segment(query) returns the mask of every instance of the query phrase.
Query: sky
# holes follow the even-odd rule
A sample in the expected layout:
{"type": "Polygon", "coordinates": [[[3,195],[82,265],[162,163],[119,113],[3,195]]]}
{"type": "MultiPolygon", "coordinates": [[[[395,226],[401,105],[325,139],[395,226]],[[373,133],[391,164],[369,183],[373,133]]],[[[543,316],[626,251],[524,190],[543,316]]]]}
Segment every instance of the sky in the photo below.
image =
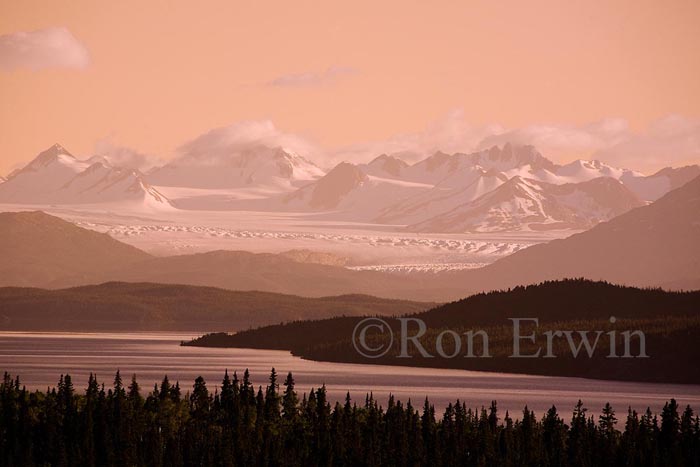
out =
{"type": "Polygon", "coordinates": [[[5,174],[57,141],[77,155],[103,154],[127,165],[146,166],[170,158],[212,133],[236,139],[284,144],[326,166],[341,160],[363,161],[385,152],[404,152],[409,159],[437,150],[468,151],[508,141],[535,145],[544,155],[562,163],[580,157],[596,157],[613,164],[650,172],[665,166],[700,163],[700,1],[444,1],[262,2],[218,1],[22,1],[0,0],[0,174],[5,174]]]}

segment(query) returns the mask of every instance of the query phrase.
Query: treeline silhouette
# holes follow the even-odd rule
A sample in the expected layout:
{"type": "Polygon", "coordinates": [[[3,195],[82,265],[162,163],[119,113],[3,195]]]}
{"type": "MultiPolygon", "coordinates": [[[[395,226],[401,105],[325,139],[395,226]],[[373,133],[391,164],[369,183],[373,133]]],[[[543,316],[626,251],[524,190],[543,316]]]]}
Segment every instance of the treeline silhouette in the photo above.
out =
{"type": "MultiPolygon", "coordinates": [[[[313,360],[358,363],[418,366],[622,380],[688,383],[700,383],[700,372],[688,371],[700,358],[700,347],[696,343],[700,335],[700,292],[671,292],[658,289],[643,289],[581,279],[568,279],[479,294],[423,312],[404,315],[424,321],[428,330],[418,341],[434,356],[437,337],[443,330],[450,330],[460,335],[471,330],[483,330],[489,335],[489,350],[493,358],[464,358],[465,348],[453,358],[423,358],[412,344],[408,344],[408,352],[414,358],[396,358],[400,353],[400,321],[383,317],[392,330],[394,338],[390,351],[380,358],[366,358],[356,351],[352,339],[354,328],[362,318],[348,316],[321,320],[299,321],[263,327],[233,334],[215,333],[204,336],[182,345],[290,350],[294,355],[313,360]],[[646,349],[651,358],[609,358],[610,339],[605,333],[598,341],[592,359],[583,352],[575,358],[566,339],[556,339],[554,343],[555,358],[520,359],[507,357],[513,352],[513,326],[510,317],[539,318],[539,331],[529,323],[523,324],[521,336],[537,332],[536,344],[532,345],[525,340],[520,342],[524,353],[533,353],[540,347],[544,355],[547,343],[543,333],[548,330],[592,331],[587,335],[593,340],[593,331],[618,331],[615,341],[619,350],[624,348],[622,330],[642,330],[646,337],[646,349]],[[616,318],[615,325],[608,320],[612,315],[616,318]]],[[[371,337],[373,347],[382,348],[391,340],[389,333],[371,337]]],[[[449,337],[442,342],[447,355],[453,351],[453,341],[449,337]]],[[[482,341],[476,338],[475,355],[481,355],[482,341]]],[[[632,349],[634,355],[638,354],[638,342],[634,339],[632,349]]],[[[416,333],[416,325],[409,328],[410,336],[416,333]]],[[[581,340],[576,333],[576,344],[581,340]]]]}
{"type": "Polygon", "coordinates": [[[421,410],[390,397],[384,409],[370,393],[361,404],[354,403],[348,394],[344,403],[330,404],[324,386],[299,397],[290,372],[281,385],[273,368],[266,387],[253,388],[247,369],[241,380],[226,373],[220,386],[212,392],[202,377],[197,378],[191,391],[184,393],[178,382],[172,386],[167,377],[145,395],[134,377],[126,386],[118,372],[108,390],[91,375],[84,394],[78,394],[69,375],[61,376],[58,387],[30,393],[6,372],[0,388],[0,462],[6,466],[318,466],[670,466],[700,466],[700,419],[688,405],[684,410],[671,398],[658,417],[648,409],[643,415],[631,410],[619,415],[608,403],[597,417],[589,413],[580,400],[567,423],[553,406],[540,420],[526,406],[518,418],[499,412],[495,401],[487,408],[473,410],[458,401],[439,414],[426,398],[421,410]]]}

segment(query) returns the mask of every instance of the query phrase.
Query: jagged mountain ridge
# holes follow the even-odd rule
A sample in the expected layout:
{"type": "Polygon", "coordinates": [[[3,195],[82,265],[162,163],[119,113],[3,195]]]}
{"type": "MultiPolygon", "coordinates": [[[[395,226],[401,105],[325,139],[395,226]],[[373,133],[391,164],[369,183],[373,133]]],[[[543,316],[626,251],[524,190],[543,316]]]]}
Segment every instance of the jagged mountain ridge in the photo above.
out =
{"type": "Polygon", "coordinates": [[[486,232],[513,230],[524,230],[537,231],[555,229],[570,229],[583,230],[645,204],[620,182],[611,178],[603,177],[593,179],[585,182],[556,185],[523,178],[516,175],[495,189],[479,197],[473,201],[419,223],[407,226],[408,231],[425,232],[461,232],[465,231],[486,232]]]}
{"type": "Polygon", "coordinates": [[[334,211],[345,219],[362,220],[367,220],[377,215],[382,206],[399,201],[416,193],[424,192],[432,187],[429,185],[404,181],[392,178],[383,178],[368,174],[359,166],[348,163],[341,163],[320,179],[284,197],[279,208],[289,210],[334,211]]]}
{"type": "Polygon", "coordinates": [[[280,147],[270,147],[258,145],[247,148],[234,150],[225,154],[209,155],[205,153],[188,153],[161,167],[156,168],[149,172],[149,179],[153,184],[162,186],[219,189],[252,187],[261,189],[265,188],[274,192],[287,191],[324,175],[323,171],[313,163],[298,154],[280,147]]]}
{"type": "Polygon", "coordinates": [[[190,210],[252,210],[265,212],[290,211],[337,220],[357,221],[395,226],[414,232],[499,232],[512,230],[585,229],[644,202],[651,202],[700,174],[700,166],[664,169],[650,176],[610,166],[599,161],[574,161],[565,165],[555,164],[532,147],[507,144],[467,154],[438,152],[411,165],[395,155],[382,154],[366,164],[340,163],[327,173],[303,157],[280,147],[253,146],[212,154],[190,151],[169,163],[143,174],[135,169],[114,167],[98,156],[81,162],[59,145],[49,148],[22,169],[14,172],[0,187],[0,203],[31,204],[89,204],[127,201],[136,206],[190,210]],[[604,185],[609,189],[590,194],[593,187],[604,185]],[[596,178],[608,181],[592,183],[596,178]]]}
{"type": "MultiPolygon", "coordinates": [[[[564,239],[532,246],[478,269],[424,274],[401,275],[370,271],[354,271],[343,267],[336,259],[326,257],[309,260],[307,253],[278,254],[256,254],[239,251],[222,251],[165,257],[154,257],[103,234],[86,230],[58,218],[41,213],[0,213],[0,245],[5,246],[0,264],[0,286],[34,286],[54,288],[112,281],[168,283],[213,286],[235,290],[256,290],[314,296],[356,293],[434,301],[451,300],[472,293],[571,277],[580,277],[642,287],[657,287],[697,289],[700,284],[700,176],[682,187],[672,191],[654,203],[636,208],[583,232],[564,239]]],[[[597,179],[588,183],[601,183],[597,179]]]]}
{"type": "Polygon", "coordinates": [[[95,157],[80,161],[58,143],[41,153],[27,165],[11,174],[5,183],[0,186],[0,202],[5,203],[30,204],[88,204],[129,202],[147,207],[153,207],[166,209],[171,207],[168,199],[146,181],[145,175],[135,169],[112,166],[106,159],[95,157]]]}
{"type": "Polygon", "coordinates": [[[559,167],[544,157],[531,146],[514,146],[507,144],[501,148],[495,147],[472,154],[447,154],[439,152],[410,166],[393,156],[383,155],[366,164],[355,165],[345,162],[338,165],[327,175],[287,196],[283,208],[294,210],[334,210],[333,215],[348,219],[403,226],[410,232],[494,232],[514,230],[585,229],[645,203],[622,182],[623,177],[641,177],[634,172],[616,169],[595,161],[559,167]]]}
{"type": "Polygon", "coordinates": [[[604,280],[625,285],[695,289],[700,286],[700,182],[700,176],[668,193],[654,203],[634,209],[590,229],[567,238],[533,246],[503,258],[481,269],[454,275],[479,290],[510,287],[566,277],[583,277],[594,280],[604,280]]]}

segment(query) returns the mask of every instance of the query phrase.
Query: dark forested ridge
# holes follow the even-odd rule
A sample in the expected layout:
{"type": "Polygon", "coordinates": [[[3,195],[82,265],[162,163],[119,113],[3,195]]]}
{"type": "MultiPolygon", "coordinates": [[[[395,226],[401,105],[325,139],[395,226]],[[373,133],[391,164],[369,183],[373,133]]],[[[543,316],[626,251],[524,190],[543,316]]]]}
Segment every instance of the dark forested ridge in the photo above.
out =
{"type": "Polygon", "coordinates": [[[0,387],[0,465],[29,467],[34,465],[79,466],[357,466],[700,466],[700,419],[690,406],[680,408],[674,399],[667,402],[660,414],[644,413],[609,406],[588,410],[582,402],[559,413],[554,406],[540,419],[526,407],[521,414],[500,413],[495,401],[487,408],[471,408],[457,401],[439,412],[426,398],[420,409],[390,397],[384,408],[370,394],[358,403],[348,394],[345,403],[329,404],[324,386],[299,396],[291,372],[282,383],[273,368],[267,387],[252,387],[247,369],[242,379],[226,374],[220,386],[211,390],[200,376],[188,391],[165,379],[150,392],[142,391],[135,377],[126,383],[117,371],[112,387],[106,388],[91,376],[84,392],[76,390],[69,375],[61,376],[58,387],[42,392],[29,392],[7,373],[0,387]]]}
{"type": "Polygon", "coordinates": [[[286,321],[345,315],[361,315],[368,314],[391,315],[422,311],[435,305],[430,303],[385,299],[362,295],[349,295],[315,298],[251,291],[232,291],[209,287],[145,283],[112,283],[57,290],[6,287],[0,289],[0,330],[87,331],[166,330],[170,331],[217,330],[238,330],[286,321]]]}
{"type": "MultiPolygon", "coordinates": [[[[426,349],[436,349],[436,336],[446,328],[460,335],[470,330],[483,330],[489,335],[489,349],[494,358],[464,358],[464,351],[454,358],[422,358],[411,345],[409,351],[413,358],[396,358],[400,351],[398,336],[394,341],[390,351],[380,358],[365,358],[354,349],[352,340],[353,330],[361,318],[348,317],[311,321],[300,321],[260,328],[231,335],[221,333],[204,336],[186,344],[222,347],[241,347],[289,350],[296,355],[315,360],[451,368],[638,381],[700,383],[700,374],[695,369],[700,358],[700,292],[669,292],[658,289],[640,289],[584,280],[563,280],[507,290],[480,294],[409,316],[426,322],[427,331],[420,341],[426,349]],[[536,346],[545,347],[546,343],[541,333],[547,330],[595,330],[608,331],[641,330],[645,333],[649,358],[608,359],[610,339],[600,339],[593,358],[573,357],[565,340],[556,340],[554,348],[557,358],[510,359],[513,340],[511,317],[530,317],[539,319],[540,326],[537,331],[531,326],[523,329],[523,335],[539,331],[536,346]],[[608,320],[612,315],[616,318],[615,325],[608,320]]],[[[399,320],[385,319],[396,337],[399,332],[399,320]]],[[[615,340],[619,349],[624,345],[619,331],[615,340]]],[[[444,348],[449,354],[454,348],[448,338],[444,348]]],[[[377,336],[376,345],[381,345],[387,336],[377,336]]]]}

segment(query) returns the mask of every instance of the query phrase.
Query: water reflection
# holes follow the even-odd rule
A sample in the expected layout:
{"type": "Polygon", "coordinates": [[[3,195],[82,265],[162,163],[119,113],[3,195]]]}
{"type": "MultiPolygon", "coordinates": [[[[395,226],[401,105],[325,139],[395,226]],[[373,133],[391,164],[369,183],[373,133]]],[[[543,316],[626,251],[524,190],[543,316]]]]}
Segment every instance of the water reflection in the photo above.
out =
{"type": "Polygon", "coordinates": [[[421,406],[426,395],[438,408],[457,398],[476,408],[489,404],[492,399],[498,400],[500,409],[519,413],[525,404],[540,414],[554,403],[566,418],[579,398],[596,414],[607,400],[621,413],[629,406],[641,412],[648,406],[658,412],[666,400],[675,397],[683,407],[688,404],[700,410],[700,386],[640,383],[627,383],[559,377],[549,377],[420,368],[314,362],[291,356],[288,352],[245,349],[219,349],[180,347],[178,342],[192,338],[196,334],[148,333],[127,334],[65,333],[26,333],[0,332],[0,370],[20,375],[23,384],[32,389],[43,389],[56,384],[60,374],[70,373],[77,389],[85,387],[90,371],[108,386],[116,369],[120,369],[125,380],[135,373],[142,388],[149,389],[167,373],[171,381],[179,380],[186,391],[197,376],[203,375],[212,390],[220,383],[225,369],[241,372],[249,367],[254,385],[265,385],[271,367],[275,367],[282,378],[292,370],[300,393],[325,383],[331,400],[343,400],[348,390],[358,403],[363,403],[366,393],[371,392],[385,405],[388,395],[393,394],[402,401],[412,400],[414,406],[421,406]]]}

